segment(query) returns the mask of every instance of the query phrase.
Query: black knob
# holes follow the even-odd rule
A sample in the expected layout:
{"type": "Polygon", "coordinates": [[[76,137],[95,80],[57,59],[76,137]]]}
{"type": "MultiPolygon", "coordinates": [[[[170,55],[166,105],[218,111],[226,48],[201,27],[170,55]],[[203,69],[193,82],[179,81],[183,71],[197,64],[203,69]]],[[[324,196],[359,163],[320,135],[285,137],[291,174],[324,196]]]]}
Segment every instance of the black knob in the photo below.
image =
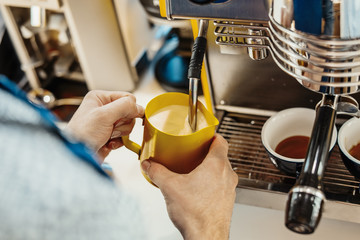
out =
{"type": "Polygon", "coordinates": [[[295,232],[303,234],[308,234],[313,233],[317,226],[321,218],[324,201],[324,196],[320,192],[315,190],[314,192],[304,191],[294,191],[289,194],[286,210],[285,223],[286,227],[295,232]]]}

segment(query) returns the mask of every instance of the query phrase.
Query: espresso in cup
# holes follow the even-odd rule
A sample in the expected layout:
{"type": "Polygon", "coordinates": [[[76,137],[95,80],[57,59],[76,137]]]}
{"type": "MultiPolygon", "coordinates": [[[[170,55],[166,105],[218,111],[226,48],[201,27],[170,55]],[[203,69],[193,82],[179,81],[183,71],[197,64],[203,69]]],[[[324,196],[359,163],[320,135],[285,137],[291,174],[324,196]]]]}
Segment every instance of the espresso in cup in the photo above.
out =
{"type": "Polygon", "coordinates": [[[350,155],[352,156],[358,160],[360,160],[360,143],[359,143],[355,145],[349,150],[350,155]]]}
{"type": "Polygon", "coordinates": [[[283,140],[276,146],[275,151],[277,153],[288,158],[301,159],[306,157],[307,149],[309,144],[310,138],[307,136],[302,136],[296,135],[298,136],[293,136],[286,138],[283,140]]]}

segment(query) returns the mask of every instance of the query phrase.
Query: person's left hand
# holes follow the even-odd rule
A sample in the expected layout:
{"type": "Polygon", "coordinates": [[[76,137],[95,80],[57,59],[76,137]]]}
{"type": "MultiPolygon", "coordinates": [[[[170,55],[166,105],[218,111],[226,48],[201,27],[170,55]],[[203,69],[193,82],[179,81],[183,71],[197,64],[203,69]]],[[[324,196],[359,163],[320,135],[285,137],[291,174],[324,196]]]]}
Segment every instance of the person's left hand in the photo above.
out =
{"type": "Polygon", "coordinates": [[[141,118],[144,114],[144,108],[136,103],[134,95],[125,92],[113,91],[107,91],[95,90],[87,93],[78,109],[76,111],[66,127],[66,131],[68,131],[79,140],[83,141],[95,151],[96,151],[102,160],[108,155],[111,150],[116,149],[122,146],[121,136],[129,135],[135,123],[135,118],[141,118]]]}

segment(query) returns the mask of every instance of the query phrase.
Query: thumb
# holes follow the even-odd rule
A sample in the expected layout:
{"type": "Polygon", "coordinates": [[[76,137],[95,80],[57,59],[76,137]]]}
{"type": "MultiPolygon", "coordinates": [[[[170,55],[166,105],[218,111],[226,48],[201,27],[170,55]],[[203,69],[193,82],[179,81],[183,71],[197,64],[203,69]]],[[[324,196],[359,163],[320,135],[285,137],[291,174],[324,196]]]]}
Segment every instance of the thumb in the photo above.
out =
{"type": "Polygon", "coordinates": [[[153,183],[161,189],[166,180],[177,175],[177,174],[171,171],[161,164],[158,163],[153,161],[148,160],[144,160],[141,164],[142,169],[144,172],[150,179],[153,183]]]}

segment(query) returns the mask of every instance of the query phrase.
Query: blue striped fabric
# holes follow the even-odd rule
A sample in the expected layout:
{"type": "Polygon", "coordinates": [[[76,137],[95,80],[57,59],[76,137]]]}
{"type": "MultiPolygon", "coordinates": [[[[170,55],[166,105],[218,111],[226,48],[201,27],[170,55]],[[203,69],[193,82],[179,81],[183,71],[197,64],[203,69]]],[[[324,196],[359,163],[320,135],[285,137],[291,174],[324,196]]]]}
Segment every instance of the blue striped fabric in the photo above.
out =
{"type": "Polygon", "coordinates": [[[0,87],[28,104],[38,112],[42,118],[44,125],[57,135],[59,136],[70,151],[71,151],[81,159],[90,164],[101,174],[105,176],[109,177],[107,173],[102,169],[100,165],[97,161],[94,155],[93,151],[86,147],[84,143],[73,140],[66,136],[63,131],[58,128],[55,123],[57,120],[56,116],[50,111],[44,107],[39,105],[33,104],[27,97],[26,93],[17,87],[17,85],[11,81],[4,75],[0,75],[0,87]]]}

